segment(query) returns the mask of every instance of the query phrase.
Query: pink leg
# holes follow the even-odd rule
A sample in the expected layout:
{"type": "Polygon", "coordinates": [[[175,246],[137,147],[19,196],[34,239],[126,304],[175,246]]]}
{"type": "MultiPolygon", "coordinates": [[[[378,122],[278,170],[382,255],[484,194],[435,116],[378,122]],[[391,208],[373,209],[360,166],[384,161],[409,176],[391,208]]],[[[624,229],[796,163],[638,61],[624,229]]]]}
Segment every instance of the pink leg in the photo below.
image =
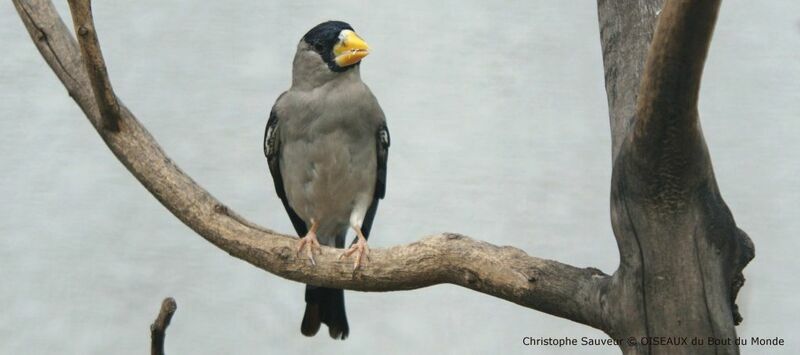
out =
{"type": "Polygon", "coordinates": [[[354,266],[354,270],[358,269],[361,265],[362,260],[363,260],[365,256],[368,260],[369,249],[366,238],[360,228],[356,226],[353,226],[358,238],[357,242],[342,254],[339,258],[348,257],[355,253],[356,255],[354,266]]]}
{"type": "Polygon", "coordinates": [[[320,245],[317,238],[316,233],[318,227],[318,223],[312,219],[312,224],[310,229],[306,235],[299,240],[297,254],[299,255],[307,244],[308,246],[307,255],[313,265],[317,265],[312,254],[316,251],[318,254],[320,251],[320,245]]]}

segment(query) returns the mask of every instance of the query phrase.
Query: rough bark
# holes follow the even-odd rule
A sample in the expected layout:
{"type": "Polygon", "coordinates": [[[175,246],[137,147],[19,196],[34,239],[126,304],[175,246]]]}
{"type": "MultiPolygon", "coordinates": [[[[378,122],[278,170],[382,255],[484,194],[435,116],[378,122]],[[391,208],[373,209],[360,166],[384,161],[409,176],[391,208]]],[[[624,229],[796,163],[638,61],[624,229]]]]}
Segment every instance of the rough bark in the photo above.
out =
{"type": "Polygon", "coordinates": [[[514,247],[499,247],[456,234],[436,235],[408,245],[373,250],[368,267],[353,272],[350,262],[337,260],[337,251],[323,246],[315,267],[294,252],[296,239],[253,225],[226,207],[188,177],[164,153],[156,142],[113,92],[102,59],[88,1],[70,0],[80,49],[48,0],[13,1],[37,48],[118,159],[167,209],[201,236],[228,253],[281,277],[314,285],[365,291],[409,290],[441,283],[452,283],[603,330],[615,339],[624,339],[620,347],[624,353],[738,353],[736,345],[671,346],[647,344],[652,337],[735,338],[734,326],[741,320],[735,304],[736,295],[744,280],[741,271],[754,254],[751,240],[736,225],[717,188],[697,112],[697,98],[704,61],[720,1],[669,0],[661,13],[662,0],[640,0],[635,2],[597,1],[613,144],[613,168],[611,202],[611,220],[620,251],[620,267],[611,277],[593,268],[577,268],[554,261],[535,258],[514,247]]]}

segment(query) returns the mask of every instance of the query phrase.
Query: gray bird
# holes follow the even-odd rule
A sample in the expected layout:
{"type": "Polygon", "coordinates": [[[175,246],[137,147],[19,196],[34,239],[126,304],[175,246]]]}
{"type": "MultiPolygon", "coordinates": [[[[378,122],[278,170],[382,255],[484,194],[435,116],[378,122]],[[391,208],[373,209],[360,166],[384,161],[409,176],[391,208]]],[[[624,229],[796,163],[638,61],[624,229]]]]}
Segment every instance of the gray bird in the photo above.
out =
{"type": "MultiPolygon", "coordinates": [[[[357,238],[339,258],[355,255],[354,268],[358,269],[369,251],[366,241],[375,216],[379,200],[385,196],[388,150],[390,139],[384,115],[375,97],[360,78],[359,63],[369,52],[369,48],[348,23],[329,20],[314,27],[300,40],[294,57],[291,88],[279,96],[271,111],[265,133],[264,150],[277,194],[283,204],[300,239],[297,250],[298,255],[305,248],[311,263],[316,266],[313,256],[321,244],[343,249],[348,229],[354,229],[357,238]]],[[[345,312],[343,290],[306,285],[305,297],[306,307],[300,331],[307,336],[315,335],[323,322],[328,326],[330,337],[343,340],[350,334],[345,312]]]]}

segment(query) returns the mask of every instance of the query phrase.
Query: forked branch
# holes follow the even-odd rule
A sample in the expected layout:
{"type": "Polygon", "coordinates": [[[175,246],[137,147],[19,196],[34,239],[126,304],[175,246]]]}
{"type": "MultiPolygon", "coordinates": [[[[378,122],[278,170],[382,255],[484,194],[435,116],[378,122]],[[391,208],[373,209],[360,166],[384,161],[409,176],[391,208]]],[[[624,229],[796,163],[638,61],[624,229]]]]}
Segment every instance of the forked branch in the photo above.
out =
{"type": "Polygon", "coordinates": [[[118,130],[118,124],[120,113],[119,104],[111,86],[95,29],[91,9],[91,2],[87,0],[69,0],[74,26],[80,45],[83,60],[100,113],[102,128],[114,131],[118,130]]]}
{"type": "MultiPolygon", "coordinates": [[[[351,262],[337,260],[338,251],[324,246],[315,267],[294,252],[296,239],[256,226],[231,211],[181,171],[164,153],[155,140],[113,93],[101,61],[96,61],[100,52],[90,14],[75,15],[79,36],[82,28],[87,28],[86,39],[80,41],[86,67],[81,64],[81,53],[49,0],[14,0],[15,6],[41,54],[62,82],[111,150],[133,175],[172,213],[201,236],[230,254],[274,274],[289,279],[315,285],[365,291],[386,291],[414,289],[442,283],[456,284],[528,307],[598,328],[602,326],[600,306],[600,288],[609,278],[595,268],[584,269],[530,256],[516,248],[496,246],[454,234],[436,235],[408,245],[372,250],[371,261],[361,270],[353,272],[351,262]],[[117,102],[119,107],[118,132],[102,129],[107,109],[117,102]]],[[[88,3],[75,0],[73,5],[85,5],[88,9],[88,3]]]]}

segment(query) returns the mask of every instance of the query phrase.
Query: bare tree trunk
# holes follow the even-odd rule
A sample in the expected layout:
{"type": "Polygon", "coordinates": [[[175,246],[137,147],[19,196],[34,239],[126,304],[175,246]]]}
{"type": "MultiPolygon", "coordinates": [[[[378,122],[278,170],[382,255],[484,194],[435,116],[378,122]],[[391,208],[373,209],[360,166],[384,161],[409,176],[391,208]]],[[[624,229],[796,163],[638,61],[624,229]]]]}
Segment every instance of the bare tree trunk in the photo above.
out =
{"type": "Polygon", "coordinates": [[[750,239],[736,225],[717,188],[710,159],[699,124],[697,101],[702,70],[720,1],[669,0],[661,11],[662,0],[617,1],[597,0],[613,143],[613,167],[611,201],[611,220],[620,251],[620,267],[611,277],[594,268],[579,268],[530,256],[514,247],[500,247],[448,232],[410,244],[372,252],[371,266],[354,273],[348,261],[338,261],[332,248],[323,247],[316,267],[293,253],[294,239],[254,225],[227,208],[185,174],[169,158],[113,92],[102,57],[88,0],[69,0],[79,44],[72,37],[48,0],[13,0],[16,7],[37,48],[114,154],[163,205],[201,236],[230,254],[269,272],[295,281],[322,286],[365,291],[409,290],[441,283],[455,284],[603,330],[619,342],[624,354],[737,353],[735,325],[741,321],[734,299],[743,283],[742,270],[755,253],[750,239]],[[722,344],[708,345],[710,339],[722,340],[722,344]]]}
{"type": "Polygon", "coordinates": [[[741,271],[754,255],[753,245],[748,236],[737,227],[717,188],[709,155],[700,127],[697,104],[701,75],[720,1],[670,1],[661,9],[661,0],[626,2],[598,0],[598,8],[613,140],[612,223],[620,251],[621,266],[613,276],[605,306],[611,328],[605,330],[613,337],[655,338],[670,337],[681,346],[656,345],[654,341],[623,349],[625,353],[738,353],[734,325],[742,321],[734,300],[744,280],[741,271]],[[711,338],[722,342],[718,347],[708,343],[711,338]],[[691,342],[697,339],[703,343],[693,348],[691,342]]]}

